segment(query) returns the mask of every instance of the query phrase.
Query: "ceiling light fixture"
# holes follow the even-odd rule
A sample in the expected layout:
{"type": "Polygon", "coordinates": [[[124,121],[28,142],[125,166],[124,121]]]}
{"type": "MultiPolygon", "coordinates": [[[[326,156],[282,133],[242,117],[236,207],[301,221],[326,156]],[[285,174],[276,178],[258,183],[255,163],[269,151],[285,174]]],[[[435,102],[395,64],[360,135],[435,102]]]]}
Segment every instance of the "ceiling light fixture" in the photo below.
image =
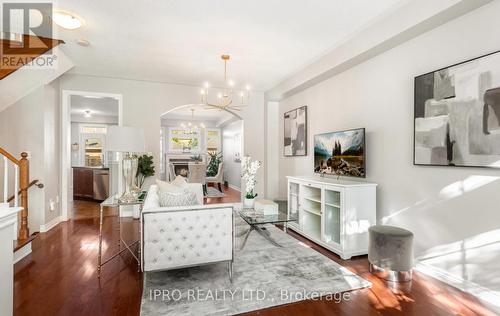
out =
{"type": "Polygon", "coordinates": [[[53,12],[52,18],[54,22],[54,23],[63,28],[69,30],[74,30],[79,28],[84,25],[83,24],[83,19],[71,13],[65,11],[59,10],[57,10],[53,12]]]}
{"type": "MultiPolygon", "coordinates": [[[[200,123],[200,125],[194,124],[191,122],[186,123],[188,124],[182,123],[181,122],[181,126],[184,130],[184,134],[197,134],[199,128],[203,129],[205,128],[205,124],[204,123],[200,123]]],[[[193,108],[190,109],[191,113],[191,121],[194,121],[194,113],[195,109],[193,108]]]]}
{"type": "Polygon", "coordinates": [[[84,117],[87,118],[91,118],[92,116],[92,114],[90,110],[85,110],[84,113],[84,117]]]}
{"type": "Polygon", "coordinates": [[[208,109],[233,110],[240,111],[244,107],[248,105],[250,94],[250,86],[247,85],[245,90],[242,89],[239,93],[237,93],[240,98],[240,105],[233,105],[233,98],[235,82],[227,78],[227,63],[230,59],[230,55],[222,55],[221,58],[224,63],[224,88],[222,92],[217,93],[217,98],[215,103],[210,103],[209,98],[210,91],[209,88],[210,87],[209,83],[205,83],[204,87],[201,91],[201,102],[208,106],[208,109]]]}

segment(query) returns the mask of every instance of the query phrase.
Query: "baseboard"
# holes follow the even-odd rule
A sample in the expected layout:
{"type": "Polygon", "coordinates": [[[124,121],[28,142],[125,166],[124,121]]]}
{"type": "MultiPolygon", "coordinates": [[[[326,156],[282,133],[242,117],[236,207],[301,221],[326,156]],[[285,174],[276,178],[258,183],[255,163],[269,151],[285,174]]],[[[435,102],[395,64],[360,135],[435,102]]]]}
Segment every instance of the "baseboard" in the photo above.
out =
{"type": "Polygon", "coordinates": [[[418,271],[441,281],[459,289],[464,292],[468,293],[475,296],[491,309],[500,314],[500,295],[494,291],[470,281],[464,279],[443,270],[422,262],[417,261],[415,268],[418,271]]]}
{"type": "Polygon", "coordinates": [[[228,185],[229,187],[230,188],[239,192],[241,192],[241,189],[238,187],[234,185],[230,184],[228,185]]]}
{"type": "Polygon", "coordinates": [[[61,222],[61,217],[59,216],[57,216],[49,222],[45,224],[40,225],[40,232],[44,233],[47,232],[56,226],[61,222]]]}
{"type": "Polygon", "coordinates": [[[28,242],[28,243],[16,251],[14,253],[14,259],[13,264],[17,263],[25,257],[29,255],[32,251],[31,244],[31,242],[28,242]]]}

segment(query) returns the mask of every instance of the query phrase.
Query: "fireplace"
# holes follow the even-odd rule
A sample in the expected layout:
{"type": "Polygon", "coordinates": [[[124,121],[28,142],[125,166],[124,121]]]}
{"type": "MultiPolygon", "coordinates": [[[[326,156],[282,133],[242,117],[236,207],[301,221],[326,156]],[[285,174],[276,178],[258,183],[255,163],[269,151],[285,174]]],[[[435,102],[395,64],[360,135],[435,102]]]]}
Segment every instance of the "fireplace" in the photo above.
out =
{"type": "MultiPolygon", "coordinates": [[[[172,155],[166,154],[165,165],[166,163],[167,177],[165,177],[171,181],[178,175],[187,176],[188,166],[189,163],[195,161],[192,159],[192,155],[182,155],[178,154],[172,155]]],[[[206,163],[206,155],[201,155],[203,163],[206,163]]]]}

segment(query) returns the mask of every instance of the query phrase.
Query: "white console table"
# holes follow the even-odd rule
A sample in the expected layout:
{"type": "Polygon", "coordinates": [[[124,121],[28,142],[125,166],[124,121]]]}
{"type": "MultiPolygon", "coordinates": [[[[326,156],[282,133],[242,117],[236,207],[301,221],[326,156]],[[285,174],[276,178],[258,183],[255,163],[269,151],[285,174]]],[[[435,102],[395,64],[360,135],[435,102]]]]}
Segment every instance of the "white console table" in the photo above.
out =
{"type": "Polygon", "coordinates": [[[0,290],[0,315],[13,315],[13,289],[14,277],[13,273],[14,269],[14,255],[13,250],[14,228],[17,223],[18,213],[23,209],[19,207],[12,208],[0,209],[0,290]]]}
{"type": "Polygon", "coordinates": [[[317,176],[288,176],[288,213],[298,217],[298,223],[289,223],[289,228],[318,244],[337,254],[343,259],[349,259],[353,256],[367,254],[368,246],[368,228],[376,224],[376,184],[373,183],[339,180],[317,176]]]}

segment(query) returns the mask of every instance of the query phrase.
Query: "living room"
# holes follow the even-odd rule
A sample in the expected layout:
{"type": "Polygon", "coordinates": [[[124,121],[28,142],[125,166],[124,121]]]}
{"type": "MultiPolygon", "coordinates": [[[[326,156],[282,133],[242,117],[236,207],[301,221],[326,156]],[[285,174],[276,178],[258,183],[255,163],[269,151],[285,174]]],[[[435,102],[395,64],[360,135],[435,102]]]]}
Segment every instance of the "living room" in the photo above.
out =
{"type": "Polygon", "coordinates": [[[0,271],[7,281],[0,288],[0,315],[235,315],[429,315],[494,315],[500,313],[499,226],[500,84],[500,39],[490,35],[499,25],[500,0],[315,1],[212,1],[153,2],[141,5],[113,0],[100,3],[61,1],[33,7],[26,3],[2,2],[2,16],[12,23],[2,26],[2,64],[0,68],[0,152],[5,161],[0,168],[2,200],[0,223],[0,271]],[[71,120],[81,122],[98,108],[89,104],[110,99],[119,104],[118,119],[103,132],[103,146],[72,140],[71,120]],[[74,197],[74,157],[95,177],[98,168],[109,170],[108,194],[74,197]],[[85,144],[95,145],[102,160],[99,166],[85,166],[85,144]],[[37,12],[26,29],[17,11],[37,12]],[[7,62],[22,55],[36,58],[34,63],[7,62]],[[45,21],[48,15],[50,28],[35,28],[36,20],[45,21]],[[37,66],[38,60],[48,62],[56,55],[57,64],[37,66]],[[40,40],[46,47],[30,50],[30,46],[40,40]],[[72,113],[72,96],[82,98],[72,113]]]}

